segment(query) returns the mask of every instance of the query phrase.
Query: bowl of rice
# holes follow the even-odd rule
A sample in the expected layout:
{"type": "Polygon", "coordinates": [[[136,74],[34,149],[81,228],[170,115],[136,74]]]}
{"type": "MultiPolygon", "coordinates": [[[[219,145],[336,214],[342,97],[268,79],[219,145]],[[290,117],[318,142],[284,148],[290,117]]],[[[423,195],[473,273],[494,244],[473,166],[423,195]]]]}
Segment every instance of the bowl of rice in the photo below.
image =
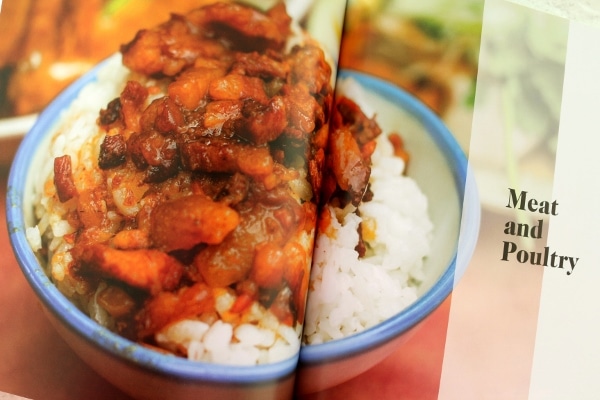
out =
{"type": "Polygon", "coordinates": [[[11,168],[7,194],[7,221],[15,257],[53,325],[78,355],[108,381],[136,399],[182,398],[285,399],[292,396],[299,349],[318,197],[308,181],[317,179],[327,131],[327,110],[333,99],[333,67],[322,46],[293,22],[280,1],[266,11],[236,2],[211,2],[184,15],[174,14],[160,26],[141,30],[117,52],[66,89],[41,114],[20,145],[11,168]]]}
{"type": "Polygon", "coordinates": [[[349,211],[330,207],[333,222],[322,232],[317,233],[296,390],[302,393],[318,392],[353,378],[377,364],[408,339],[412,331],[443,302],[463,274],[473,252],[479,231],[480,209],[478,194],[465,155],[447,127],[430,109],[404,90],[384,80],[357,72],[341,70],[336,91],[355,99],[367,116],[375,118],[382,129],[373,158],[370,183],[374,198],[349,211]],[[400,133],[410,158],[407,164],[393,156],[393,149],[384,137],[393,132],[400,133]],[[367,253],[359,256],[356,246],[360,239],[356,228],[362,225],[362,241],[367,241],[367,253]]]}
{"type": "MultiPolygon", "coordinates": [[[[35,125],[22,141],[11,168],[7,198],[7,222],[14,254],[26,278],[38,298],[47,317],[56,330],[77,355],[108,381],[133,397],[142,399],[193,398],[204,396],[211,398],[246,398],[261,399],[270,398],[287,399],[293,390],[296,357],[284,358],[278,362],[248,367],[228,364],[193,362],[131,341],[102,326],[85,314],[59,290],[46,272],[27,238],[27,227],[31,227],[35,218],[33,214],[33,184],[45,167],[40,153],[48,152],[50,133],[62,112],[83,92],[85,98],[100,99],[107,88],[93,88],[88,85],[103,77],[103,68],[115,60],[108,60],[95,68],[58,96],[41,114],[35,125]]],[[[61,229],[59,223],[53,229],[61,229]]],[[[94,101],[90,107],[95,108],[94,101]]]]}
{"type": "Polygon", "coordinates": [[[192,397],[199,394],[224,398],[289,398],[291,392],[308,393],[320,391],[348,380],[372,367],[408,339],[410,331],[438,307],[450,293],[466,267],[476,241],[479,225],[479,206],[476,189],[468,172],[466,159],[452,135],[432,112],[413,97],[397,87],[379,79],[351,71],[340,71],[339,88],[359,103],[366,114],[375,115],[384,132],[401,132],[411,157],[408,167],[384,155],[391,150],[381,143],[374,159],[371,179],[376,198],[361,210],[362,218],[376,220],[382,232],[375,230],[382,243],[370,245],[378,253],[359,260],[354,250],[359,219],[353,214],[334,224],[337,241],[326,235],[317,236],[302,345],[299,356],[252,367],[193,362],[156,351],[128,340],[99,325],[82,312],[59,291],[40,264],[27,238],[27,227],[34,225],[32,183],[43,169],[39,154],[47,151],[48,135],[62,110],[85,90],[88,97],[103,97],[103,89],[88,87],[106,72],[105,64],[115,61],[107,60],[59,96],[43,113],[20,147],[11,170],[7,206],[7,216],[14,252],[30,284],[44,306],[48,318],[77,354],[110,382],[138,398],[192,397]]]}
{"type": "MultiPolygon", "coordinates": [[[[157,34],[184,33],[184,45],[191,43],[186,30],[195,23],[210,30],[203,43],[190,49],[203,55],[192,61],[177,45],[173,53],[181,59],[154,58],[156,32],[143,30],[134,40],[61,93],[42,113],[18,149],[8,178],[7,221],[15,257],[53,325],[78,355],[108,381],[135,398],[291,398],[294,392],[314,392],[344,382],[378,362],[448,296],[471,255],[479,224],[479,205],[463,153],[443,123],[416,99],[387,82],[347,70],[338,74],[340,102],[332,94],[332,71],[318,46],[292,36],[288,54],[280,37],[245,40],[225,50],[221,47],[240,36],[235,24],[227,27],[224,38],[214,38],[212,28],[230,23],[222,18],[233,15],[266,21],[251,9],[221,5],[188,17],[174,16],[157,34]],[[330,117],[345,122],[327,139],[330,104],[342,107],[330,117]],[[278,136],[272,137],[273,126],[279,127],[278,136]],[[307,61],[315,67],[306,74],[307,61]],[[252,52],[237,49],[249,45],[252,52]]],[[[287,20],[280,6],[267,16],[287,20]]],[[[269,25],[277,32],[284,24],[269,25]]]]}

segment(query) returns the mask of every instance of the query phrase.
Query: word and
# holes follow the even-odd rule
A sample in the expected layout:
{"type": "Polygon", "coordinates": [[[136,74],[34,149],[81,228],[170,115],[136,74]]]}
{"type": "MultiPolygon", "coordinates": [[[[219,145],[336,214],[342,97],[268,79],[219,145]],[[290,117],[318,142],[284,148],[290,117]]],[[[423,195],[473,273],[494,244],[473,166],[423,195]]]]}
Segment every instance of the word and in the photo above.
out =
{"type": "MultiPolygon", "coordinates": [[[[578,257],[560,255],[546,246],[540,251],[533,251],[520,249],[516,242],[510,241],[503,241],[502,255],[501,260],[506,261],[515,260],[522,264],[530,263],[528,264],[560,269],[564,269],[567,275],[571,275],[574,271],[575,267],[579,261],[578,257]]],[[[513,189],[509,187],[509,196],[507,206],[505,207],[545,215],[558,216],[558,202],[555,200],[551,202],[547,201],[540,201],[534,198],[528,198],[528,191],[522,191],[518,193],[513,189]]],[[[507,235],[537,239],[543,238],[543,229],[544,219],[539,219],[535,224],[519,223],[512,221],[506,222],[504,232],[507,235]]]]}

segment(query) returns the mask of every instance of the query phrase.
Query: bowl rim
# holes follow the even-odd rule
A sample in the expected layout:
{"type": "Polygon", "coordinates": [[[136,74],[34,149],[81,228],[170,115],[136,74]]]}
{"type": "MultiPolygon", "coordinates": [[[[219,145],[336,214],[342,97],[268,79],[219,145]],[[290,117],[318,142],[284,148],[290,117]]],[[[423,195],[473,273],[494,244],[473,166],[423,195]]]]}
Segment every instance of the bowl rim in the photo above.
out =
{"type": "Polygon", "coordinates": [[[420,122],[443,154],[452,171],[452,175],[457,188],[461,212],[457,247],[444,272],[432,286],[418,300],[385,321],[363,331],[347,337],[319,344],[303,345],[300,351],[299,362],[301,366],[308,367],[352,357],[370,350],[388,342],[411,329],[433,312],[451,293],[455,285],[462,276],[474,251],[476,240],[479,234],[480,218],[479,198],[473,175],[464,152],[453,135],[438,115],[416,97],[398,86],[386,80],[353,69],[340,69],[337,79],[353,78],[366,90],[397,104],[420,122]]]}
{"type": "Polygon", "coordinates": [[[112,357],[124,360],[133,366],[137,366],[161,375],[170,376],[192,381],[239,385],[257,385],[284,379],[293,374],[297,366],[298,354],[287,359],[273,363],[247,366],[239,366],[196,361],[161,353],[124,338],[95,322],[82,312],[61,293],[44,272],[29,244],[25,236],[26,224],[22,206],[24,202],[30,159],[39,151],[39,145],[51,130],[60,117],[62,111],[73,101],[87,84],[97,81],[98,74],[113,57],[109,57],[90,70],[63,91],[43,110],[30,130],[24,137],[15,155],[9,173],[7,184],[6,218],[10,242],[18,264],[29,284],[48,311],[57,318],[73,333],[95,347],[104,351],[112,357]]]}

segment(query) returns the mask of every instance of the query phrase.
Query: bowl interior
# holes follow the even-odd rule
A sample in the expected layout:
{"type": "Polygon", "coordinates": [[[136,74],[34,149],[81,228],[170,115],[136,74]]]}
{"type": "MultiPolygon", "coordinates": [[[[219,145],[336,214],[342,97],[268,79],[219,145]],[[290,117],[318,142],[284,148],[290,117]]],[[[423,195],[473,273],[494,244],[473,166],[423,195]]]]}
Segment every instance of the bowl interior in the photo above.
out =
{"type": "Polygon", "coordinates": [[[401,134],[411,158],[407,172],[415,180],[428,199],[429,214],[434,226],[432,249],[424,265],[427,276],[420,287],[417,301],[393,317],[363,332],[341,339],[321,344],[305,346],[301,349],[300,362],[306,365],[319,364],[359,354],[391,340],[411,328],[433,311],[449,294],[468,262],[478,235],[480,210],[476,189],[468,170],[466,157],[452,134],[434,113],[414,97],[398,87],[375,77],[348,70],[341,70],[338,79],[353,79],[363,89],[354,96],[367,115],[375,114],[378,122],[384,132],[396,132],[401,134]]]}

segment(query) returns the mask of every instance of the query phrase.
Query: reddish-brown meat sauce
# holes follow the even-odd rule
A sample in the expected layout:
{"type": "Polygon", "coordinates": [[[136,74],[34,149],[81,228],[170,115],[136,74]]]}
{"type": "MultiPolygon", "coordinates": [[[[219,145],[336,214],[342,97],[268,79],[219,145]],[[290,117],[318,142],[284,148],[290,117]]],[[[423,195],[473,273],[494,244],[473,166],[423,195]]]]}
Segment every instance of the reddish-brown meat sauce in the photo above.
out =
{"type": "Polygon", "coordinates": [[[122,93],[101,111],[97,122],[106,135],[100,147],[98,163],[105,182],[94,190],[77,193],[71,173],[68,155],[55,160],[55,185],[60,201],[77,201],[77,212],[68,221],[77,228],[73,241],[71,272],[92,294],[101,279],[109,284],[97,297],[98,303],[115,319],[118,332],[138,340],[151,340],[152,335],[170,323],[186,317],[216,318],[212,287],[234,288],[237,298],[231,311],[240,313],[254,301],[258,301],[289,326],[303,321],[312,247],[298,240],[302,233],[310,234],[315,229],[319,201],[358,202],[368,190],[371,154],[380,128],[349,99],[338,99],[334,108],[330,68],[320,47],[308,41],[285,52],[285,43],[291,34],[290,21],[282,2],[264,13],[243,5],[216,3],[173,18],[156,28],[140,31],[132,41],[122,47],[123,61],[140,79],[129,81],[122,93]],[[289,184],[305,178],[311,188],[307,197],[296,194],[289,184]],[[113,191],[128,183],[130,189],[120,205],[115,203],[113,191]],[[109,216],[111,211],[121,216],[117,230],[109,216]],[[157,96],[160,87],[167,95],[157,96]]]}

